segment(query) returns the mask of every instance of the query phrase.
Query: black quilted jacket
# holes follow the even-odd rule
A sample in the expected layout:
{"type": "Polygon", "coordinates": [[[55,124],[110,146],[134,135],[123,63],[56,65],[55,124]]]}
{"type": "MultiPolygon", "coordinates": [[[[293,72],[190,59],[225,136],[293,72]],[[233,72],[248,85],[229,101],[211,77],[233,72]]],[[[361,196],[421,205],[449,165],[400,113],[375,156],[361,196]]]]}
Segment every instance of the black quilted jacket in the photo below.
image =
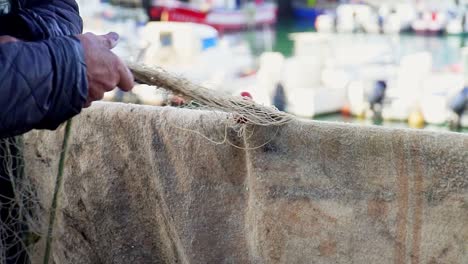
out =
{"type": "Polygon", "coordinates": [[[82,21],[79,15],[77,4],[72,0],[0,0],[0,36],[9,35],[24,40],[19,42],[0,44],[0,138],[17,135],[33,129],[55,129],[63,122],[80,112],[87,96],[87,88],[86,67],[82,48],[80,42],[73,36],[82,32],[82,21]]]}

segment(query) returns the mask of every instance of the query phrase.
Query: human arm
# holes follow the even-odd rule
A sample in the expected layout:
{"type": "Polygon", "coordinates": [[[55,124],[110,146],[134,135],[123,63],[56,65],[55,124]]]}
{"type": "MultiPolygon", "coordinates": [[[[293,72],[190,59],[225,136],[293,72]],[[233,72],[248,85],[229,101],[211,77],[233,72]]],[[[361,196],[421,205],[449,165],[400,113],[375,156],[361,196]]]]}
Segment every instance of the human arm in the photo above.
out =
{"type": "Polygon", "coordinates": [[[0,67],[0,137],[17,135],[33,129],[56,129],[61,123],[80,112],[83,106],[89,106],[92,101],[101,99],[104,92],[112,90],[117,86],[125,90],[130,90],[133,85],[133,79],[127,68],[110,50],[116,44],[116,37],[111,34],[103,36],[96,36],[92,34],[87,34],[74,37],[55,37],[47,40],[35,42],[9,41],[0,45],[0,63],[6,67],[0,67]]]}
{"type": "Polygon", "coordinates": [[[29,42],[19,41],[0,44],[0,63],[5,66],[0,68],[0,137],[12,136],[20,134],[35,128],[42,129],[55,129],[64,121],[80,112],[87,97],[86,65],[81,55],[83,51],[79,41],[73,37],[57,37],[38,42],[29,42]]]}
{"type": "Polygon", "coordinates": [[[17,2],[19,6],[14,7],[15,11],[5,16],[0,16],[0,35],[10,35],[24,40],[35,41],[57,36],[81,34],[83,27],[82,19],[80,18],[77,3],[73,0],[21,0],[17,2]]]}

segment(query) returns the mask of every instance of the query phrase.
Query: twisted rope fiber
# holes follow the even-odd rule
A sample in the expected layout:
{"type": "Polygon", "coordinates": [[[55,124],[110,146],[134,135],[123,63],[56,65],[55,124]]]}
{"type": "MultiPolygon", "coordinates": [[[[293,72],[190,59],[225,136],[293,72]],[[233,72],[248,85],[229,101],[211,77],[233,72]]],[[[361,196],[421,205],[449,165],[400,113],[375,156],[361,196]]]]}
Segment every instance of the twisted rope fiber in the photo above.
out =
{"type": "Polygon", "coordinates": [[[232,119],[236,122],[240,120],[242,124],[248,125],[267,126],[281,126],[291,122],[294,118],[293,116],[280,111],[273,107],[266,106],[256,103],[252,100],[246,99],[240,96],[233,96],[213,90],[204,87],[193,83],[183,78],[172,75],[161,68],[157,67],[151,67],[140,64],[132,63],[126,63],[134,75],[136,81],[140,83],[163,88],[189,101],[192,100],[200,104],[205,108],[210,108],[231,114],[232,119]]]}

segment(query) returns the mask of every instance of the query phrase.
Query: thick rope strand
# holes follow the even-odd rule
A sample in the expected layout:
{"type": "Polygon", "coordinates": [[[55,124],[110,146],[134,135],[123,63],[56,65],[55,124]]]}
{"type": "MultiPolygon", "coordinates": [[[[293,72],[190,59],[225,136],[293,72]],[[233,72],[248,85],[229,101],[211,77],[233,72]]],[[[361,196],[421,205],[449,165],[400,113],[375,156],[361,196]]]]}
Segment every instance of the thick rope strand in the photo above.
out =
{"type": "Polygon", "coordinates": [[[163,69],[158,67],[151,67],[134,63],[127,63],[137,82],[165,89],[189,101],[192,100],[201,105],[201,107],[225,112],[231,115],[233,121],[247,125],[270,126],[281,126],[290,122],[295,118],[291,115],[280,111],[275,108],[256,103],[252,100],[247,99],[240,96],[233,96],[213,90],[204,87],[191,82],[183,78],[172,75],[163,69]]]}
{"type": "Polygon", "coordinates": [[[50,211],[48,228],[47,233],[46,245],[44,257],[43,264],[48,264],[50,257],[52,249],[52,245],[53,229],[56,217],[56,213],[58,204],[58,199],[62,184],[64,171],[64,165],[68,148],[68,144],[71,132],[72,120],[68,120],[66,124],[64,137],[60,157],[58,171],[54,191],[52,203],[50,211]]]}

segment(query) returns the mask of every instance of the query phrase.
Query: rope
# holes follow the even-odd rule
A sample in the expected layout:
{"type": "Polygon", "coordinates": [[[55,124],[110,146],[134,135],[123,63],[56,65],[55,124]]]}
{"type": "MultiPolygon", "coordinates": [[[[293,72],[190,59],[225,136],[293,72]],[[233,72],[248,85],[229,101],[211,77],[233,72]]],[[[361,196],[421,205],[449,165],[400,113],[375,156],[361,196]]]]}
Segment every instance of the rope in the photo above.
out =
{"type": "Polygon", "coordinates": [[[65,132],[61,151],[58,170],[55,185],[52,203],[50,211],[48,228],[47,233],[46,245],[44,259],[42,264],[48,264],[52,250],[51,246],[52,242],[53,229],[56,217],[56,213],[58,204],[58,198],[62,184],[64,171],[64,165],[66,157],[67,150],[68,148],[68,144],[71,132],[72,120],[68,120],[66,124],[65,132]]]}
{"type": "Polygon", "coordinates": [[[194,101],[206,109],[212,109],[225,112],[231,114],[231,120],[234,123],[241,123],[245,126],[251,125],[264,126],[282,126],[294,120],[294,117],[275,108],[255,103],[253,100],[249,100],[240,96],[233,96],[217,91],[209,89],[191,82],[181,77],[175,76],[161,68],[151,67],[145,65],[132,63],[127,63],[137,82],[166,89],[174,94],[183,98],[187,101],[194,101]]]}

